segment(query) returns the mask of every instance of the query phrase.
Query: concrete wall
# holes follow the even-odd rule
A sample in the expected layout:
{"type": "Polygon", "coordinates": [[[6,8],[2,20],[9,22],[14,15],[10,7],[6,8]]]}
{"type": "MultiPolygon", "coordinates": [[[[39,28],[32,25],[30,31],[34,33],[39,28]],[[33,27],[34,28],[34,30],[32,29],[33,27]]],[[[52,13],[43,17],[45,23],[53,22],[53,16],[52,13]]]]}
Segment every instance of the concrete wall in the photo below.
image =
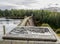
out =
{"type": "Polygon", "coordinates": [[[16,40],[2,40],[1,42],[0,40],[0,44],[60,44],[60,43],[56,42],[48,42],[36,41],[28,41],[16,40]]]}

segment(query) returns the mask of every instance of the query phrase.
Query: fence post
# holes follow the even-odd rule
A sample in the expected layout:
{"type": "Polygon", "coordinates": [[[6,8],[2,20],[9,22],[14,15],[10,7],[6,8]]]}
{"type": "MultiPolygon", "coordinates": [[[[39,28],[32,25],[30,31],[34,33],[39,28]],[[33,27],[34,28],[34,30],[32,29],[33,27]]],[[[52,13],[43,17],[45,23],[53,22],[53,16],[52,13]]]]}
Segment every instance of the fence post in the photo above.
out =
{"type": "Polygon", "coordinates": [[[6,34],[5,25],[3,25],[3,34],[5,35],[6,34]]]}

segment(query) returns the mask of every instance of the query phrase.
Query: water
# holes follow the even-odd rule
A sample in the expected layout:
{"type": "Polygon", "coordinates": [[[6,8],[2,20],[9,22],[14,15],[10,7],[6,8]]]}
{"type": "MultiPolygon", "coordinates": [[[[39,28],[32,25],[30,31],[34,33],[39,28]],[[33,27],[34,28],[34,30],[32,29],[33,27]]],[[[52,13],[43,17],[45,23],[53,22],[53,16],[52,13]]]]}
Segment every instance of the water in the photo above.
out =
{"type": "Polygon", "coordinates": [[[15,19],[10,19],[0,18],[0,40],[3,35],[3,25],[5,25],[5,29],[7,30],[5,30],[7,34],[9,32],[18,25],[21,21],[21,19],[17,19],[13,20],[15,19]]]}

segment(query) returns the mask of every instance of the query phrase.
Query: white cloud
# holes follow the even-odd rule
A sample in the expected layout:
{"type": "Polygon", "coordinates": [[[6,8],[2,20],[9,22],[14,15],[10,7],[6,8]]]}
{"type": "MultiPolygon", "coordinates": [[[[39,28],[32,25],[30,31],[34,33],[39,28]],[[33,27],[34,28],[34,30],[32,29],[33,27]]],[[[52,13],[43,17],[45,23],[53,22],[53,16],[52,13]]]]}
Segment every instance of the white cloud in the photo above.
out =
{"type": "Polygon", "coordinates": [[[11,9],[15,8],[13,9],[22,9],[26,7],[24,5],[20,5],[11,3],[3,2],[5,3],[1,2],[0,5],[0,7],[4,9],[4,8],[8,9],[12,8],[11,9]]]}
{"type": "Polygon", "coordinates": [[[60,0],[0,0],[0,7],[4,8],[5,5],[5,7],[9,6],[9,8],[13,8],[20,9],[37,9],[44,8],[52,6],[54,7],[55,6],[60,7],[60,5],[54,5],[56,4],[60,4],[60,0]]]}
{"type": "Polygon", "coordinates": [[[0,2],[0,6],[21,6],[19,5],[6,2],[0,2]]]}

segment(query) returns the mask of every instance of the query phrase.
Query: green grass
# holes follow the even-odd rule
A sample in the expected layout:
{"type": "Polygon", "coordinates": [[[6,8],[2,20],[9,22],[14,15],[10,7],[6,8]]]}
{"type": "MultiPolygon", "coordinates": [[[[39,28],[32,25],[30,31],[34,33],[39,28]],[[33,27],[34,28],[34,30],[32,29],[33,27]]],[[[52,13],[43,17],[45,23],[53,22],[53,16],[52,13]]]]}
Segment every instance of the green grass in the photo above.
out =
{"type": "Polygon", "coordinates": [[[57,35],[60,37],[60,28],[56,30],[57,35]]]}
{"type": "Polygon", "coordinates": [[[60,34],[56,34],[59,36],[60,38],[60,34]]]}
{"type": "MultiPolygon", "coordinates": [[[[41,27],[50,27],[49,24],[44,23],[41,25],[41,27]]],[[[60,37],[60,28],[59,29],[54,29],[57,30],[55,31],[57,35],[60,37]],[[59,32],[58,34],[57,32],[59,32]],[[57,31],[57,32],[56,31],[57,31]]]]}
{"type": "Polygon", "coordinates": [[[49,24],[46,24],[44,23],[40,26],[45,27],[50,27],[49,24]]]}

